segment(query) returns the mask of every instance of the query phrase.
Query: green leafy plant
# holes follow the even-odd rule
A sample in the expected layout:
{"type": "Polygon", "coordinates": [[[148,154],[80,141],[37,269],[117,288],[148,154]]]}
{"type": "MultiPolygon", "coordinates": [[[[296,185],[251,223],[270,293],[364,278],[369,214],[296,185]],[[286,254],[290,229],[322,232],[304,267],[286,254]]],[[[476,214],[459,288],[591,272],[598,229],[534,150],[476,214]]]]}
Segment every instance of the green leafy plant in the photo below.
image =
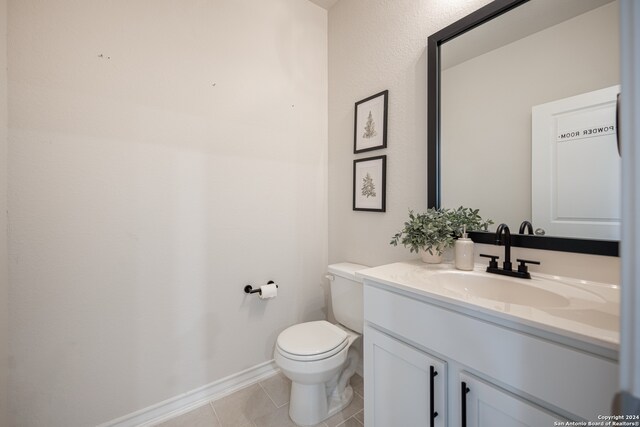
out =
{"type": "Polygon", "coordinates": [[[409,209],[409,220],[404,223],[404,228],[393,236],[390,245],[397,246],[399,242],[412,251],[418,253],[420,249],[427,251],[431,254],[441,255],[445,249],[452,246],[456,238],[462,235],[463,226],[466,226],[467,231],[480,230],[486,230],[493,221],[489,220],[484,221],[479,214],[479,210],[462,207],[456,209],[430,208],[425,213],[415,213],[409,209]]]}
{"type": "Polygon", "coordinates": [[[452,228],[456,238],[461,237],[462,235],[463,226],[466,226],[467,232],[472,231],[486,231],[489,225],[494,223],[491,219],[483,220],[479,213],[478,209],[473,209],[460,206],[456,209],[452,209],[447,212],[451,223],[452,228]]]}

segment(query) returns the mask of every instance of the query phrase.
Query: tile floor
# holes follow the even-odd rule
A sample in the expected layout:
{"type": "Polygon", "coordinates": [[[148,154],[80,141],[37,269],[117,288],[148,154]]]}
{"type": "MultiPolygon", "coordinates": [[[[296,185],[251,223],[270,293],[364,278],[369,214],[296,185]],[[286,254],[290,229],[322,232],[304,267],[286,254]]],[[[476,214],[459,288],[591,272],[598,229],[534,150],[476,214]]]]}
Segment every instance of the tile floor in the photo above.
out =
{"type": "MultiPolygon", "coordinates": [[[[157,427],[296,427],[288,415],[288,404],[290,392],[290,381],[280,373],[220,399],[211,402],[187,413],[157,425],[157,427]]],[[[364,427],[363,398],[363,379],[357,374],[350,379],[354,392],[354,397],[350,405],[342,411],[319,424],[318,427],[364,427]]]]}

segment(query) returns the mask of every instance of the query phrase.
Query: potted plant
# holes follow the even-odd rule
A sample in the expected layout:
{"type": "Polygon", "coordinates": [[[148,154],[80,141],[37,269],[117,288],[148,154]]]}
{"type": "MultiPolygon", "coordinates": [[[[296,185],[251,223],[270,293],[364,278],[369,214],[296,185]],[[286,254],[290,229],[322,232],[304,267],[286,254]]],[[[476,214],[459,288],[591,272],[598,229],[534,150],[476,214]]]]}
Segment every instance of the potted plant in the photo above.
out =
{"type": "Polygon", "coordinates": [[[425,262],[436,263],[441,262],[441,256],[443,251],[453,243],[453,237],[451,228],[444,209],[430,208],[425,213],[414,213],[411,209],[409,212],[409,220],[404,223],[404,228],[393,236],[390,244],[396,246],[400,243],[409,248],[411,252],[419,253],[425,262]]]}
{"type": "Polygon", "coordinates": [[[472,231],[486,231],[489,225],[494,223],[491,219],[483,220],[479,213],[478,209],[472,209],[461,206],[456,209],[452,209],[448,211],[448,214],[455,237],[458,238],[462,235],[463,226],[465,226],[467,232],[472,231]]]}
{"type": "Polygon", "coordinates": [[[424,213],[415,213],[409,210],[409,220],[404,223],[404,228],[394,235],[390,243],[395,246],[400,242],[412,252],[419,253],[423,261],[429,263],[439,263],[442,259],[442,253],[454,243],[455,239],[461,236],[463,225],[468,231],[477,230],[486,230],[489,225],[493,223],[491,220],[483,221],[477,210],[462,207],[456,209],[430,208],[424,213]]]}

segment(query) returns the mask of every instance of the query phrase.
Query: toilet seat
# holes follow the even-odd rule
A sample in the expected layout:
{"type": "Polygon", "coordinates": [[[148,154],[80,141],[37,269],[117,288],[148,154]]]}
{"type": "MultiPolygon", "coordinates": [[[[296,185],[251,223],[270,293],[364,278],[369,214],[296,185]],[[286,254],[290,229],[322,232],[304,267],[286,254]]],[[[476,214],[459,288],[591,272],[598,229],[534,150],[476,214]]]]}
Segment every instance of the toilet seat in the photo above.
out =
{"type": "Polygon", "coordinates": [[[294,360],[303,361],[314,361],[328,358],[338,353],[346,347],[349,342],[347,333],[340,328],[326,321],[313,321],[294,325],[281,332],[277,340],[276,347],[283,357],[294,360]]]}

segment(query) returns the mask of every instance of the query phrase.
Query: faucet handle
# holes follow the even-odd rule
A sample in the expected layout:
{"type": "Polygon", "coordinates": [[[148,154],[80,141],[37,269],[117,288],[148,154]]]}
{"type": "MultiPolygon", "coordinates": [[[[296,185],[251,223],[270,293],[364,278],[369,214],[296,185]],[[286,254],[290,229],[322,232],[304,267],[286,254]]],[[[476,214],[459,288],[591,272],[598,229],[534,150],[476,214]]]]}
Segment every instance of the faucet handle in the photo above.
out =
{"type": "Polygon", "coordinates": [[[528,268],[526,264],[533,264],[538,265],[542,264],[538,261],[529,260],[523,259],[516,259],[517,263],[519,261],[518,272],[523,273],[528,273],[528,268]]]}
{"type": "Polygon", "coordinates": [[[490,268],[498,268],[497,258],[498,260],[499,258],[499,256],[484,254],[480,254],[481,257],[490,258],[489,267],[490,268]]]}

